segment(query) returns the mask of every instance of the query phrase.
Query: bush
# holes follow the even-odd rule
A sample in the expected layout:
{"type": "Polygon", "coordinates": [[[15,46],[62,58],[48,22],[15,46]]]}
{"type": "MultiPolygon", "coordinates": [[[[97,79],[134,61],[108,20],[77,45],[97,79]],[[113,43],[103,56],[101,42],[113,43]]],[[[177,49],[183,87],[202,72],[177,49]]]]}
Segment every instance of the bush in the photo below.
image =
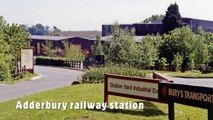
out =
{"type": "Polygon", "coordinates": [[[91,68],[85,72],[82,76],[82,83],[103,83],[104,79],[104,75],[105,73],[112,74],[122,75],[131,76],[144,77],[146,76],[146,72],[142,71],[143,70],[138,70],[138,69],[129,67],[127,68],[128,67],[114,66],[110,66],[106,67],[95,67],[91,68]]]}
{"type": "Polygon", "coordinates": [[[159,59],[158,59],[155,66],[157,70],[167,70],[166,66],[167,67],[168,66],[167,61],[167,59],[163,57],[159,59]]]}
{"type": "Polygon", "coordinates": [[[63,42],[62,40],[64,47],[65,58],[68,60],[79,61],[83,61],[84,59],[84,54],[80,51],[82,50],[77,47],[79,46],[76,46],[72,44],[71,44],[66,40],[64,40],[63,42]]]}
{"type": "Polygon", "coordinates": [[[173,59],[172,64],[173,66],[175,71],[180,71],[182,63],[183,63],[183,58],[180,54],[176,54],[175,56],[174,54],[174,61],[173,59]]]}
{"type": "Polygon", "coordinates": [[[8,64],[7,65],[4,61],[0,61],[0,81],[6,80],[10,80],[11,79],[10,72],[8,64]]]}
{"type": "Polygon", "coordinates": [[[61,58],[57,58],[45,57],[37,57],[36,60],[36,65],[47,65],[60,66],[64,66],[65,60],[61,58]]]}

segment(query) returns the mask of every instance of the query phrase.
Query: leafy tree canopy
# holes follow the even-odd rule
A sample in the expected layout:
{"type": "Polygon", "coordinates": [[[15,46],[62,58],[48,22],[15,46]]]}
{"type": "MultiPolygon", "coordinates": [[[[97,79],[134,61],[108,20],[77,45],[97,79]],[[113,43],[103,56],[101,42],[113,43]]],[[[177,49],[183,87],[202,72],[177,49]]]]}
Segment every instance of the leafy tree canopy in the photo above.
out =
{"type": "Polygon", "coordinates": [[[29,32],[33,35],[47,35],[47,30],[46,32],[45,26],[41,25],[43,24],[37,23],[39,24],[33,25],[33,26],[28,28],[29,32]]]}
{"type": "Polygon", "coordinates": [[[84,55],[80,49],[76,46],[70,43],[66,40],[64,40],[63,42],[62,40],[64,47],[64,55],[67,60],[71,60],[82,61],[84,60],[84,55]]]}
{"type": "Polygon", "coordinates": [[[56,36],[60,36],[61,32],[61,30],[55,26],[54,26],[50,28],[50,26],[46,25],[48,26],[43,25],[39,23],[35,24],[37,25],[33,25],[30,27],[26,25],[22,25],[22,27],[32,35],[47,35],[56,36]]]}
{"type": "Polygon", "coordinates": [[[110,44],[108,50],[108,58],[109,58],[111,62],[117,63],[124,64],[134,65],[137,58],[136,57],[137,51],[137,47],[135,42],[133,38],[133,33],[126,29],[121,29],[117,23],[115,23],[115,25],[113,27],[113,31],[112,38],[110,38],[110,44]]]}
{"type": "Polygon", "coordinates": [[[171,67],[172,65],[176,68],[173,69],[179,70],[181,68],[183,71],[191,69],[198,69],[204,65],[207,65],[209,59],[209,55],[208,46],[205,42],[206,40],[204,36],[202,35],[195,35],[189,27],[181,27],[183,28],[179,28],[172,31],[168,34],[165,34],[163,37],[164,42],[162,44],[160,48],[160,57],[165,57],[171,67]]]}
{"type": "Polygon", "coordinates": [[[3,17],[0,17],[0,61],[3,61],[11,67],[15,66],[19,60],[20,56],[20,52],[19,52],[21,48],[26,48],[30,46],[30,41],[28,38],[29,34],[22,28],[23,27],[17,24],[9,24],[5,21],[3,17]]]}
{"type": "Polygon", "coordinates": [[[138,52],[139,55],[138,60],[140,67],[144,68],[148,69],[146,68],[154,67],[156,62],[158,59],[158,53],[159,55],[158,47],[161,40],[161,38],[158,34],[157,36],[151,35],[147,35],[144,39],[143,38],[139,44],[138,42],[139,52],[138,50],[139,54],[138,52]]]}
{"type": "Polygon", "coordinates": [[[157,20],[161,21],[164,17],[164,15],[152,15],[152,16],[143,20],[142,23],[149,23],[155,21],[159,21],[157,20]]]}
{"type": "Polygon", "coordinates": [[[94,57],[96,55],[104,55],[103,50],[103,48],[101,42],[101,37],[99,34],[96,38],[95,44],[91,46],[92,56],[94,57]]]}

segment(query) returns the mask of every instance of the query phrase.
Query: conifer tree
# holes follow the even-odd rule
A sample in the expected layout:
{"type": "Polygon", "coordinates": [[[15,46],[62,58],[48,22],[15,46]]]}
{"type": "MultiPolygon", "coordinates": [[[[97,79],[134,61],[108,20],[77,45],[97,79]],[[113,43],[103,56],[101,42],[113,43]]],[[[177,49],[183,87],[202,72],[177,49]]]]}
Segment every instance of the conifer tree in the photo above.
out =
{"type": "Polygon", "coordinates": [[[176,28],[182,27],[183,25],[182,26],[181,16],[179,12],[179,8],[177,4],[175,3],[176,4],[171,4],[168,8],[166,12],[166,14],[163,20],[162,20],[164,32],[167,33],[170,31],[175,29],[176,28]]]}

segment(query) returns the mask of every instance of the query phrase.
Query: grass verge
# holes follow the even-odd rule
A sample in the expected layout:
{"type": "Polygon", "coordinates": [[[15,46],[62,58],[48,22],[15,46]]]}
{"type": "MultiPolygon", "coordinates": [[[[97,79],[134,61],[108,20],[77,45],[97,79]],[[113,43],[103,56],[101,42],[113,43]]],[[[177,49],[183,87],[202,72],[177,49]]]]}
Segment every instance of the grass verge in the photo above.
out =
{"type": "MultiPolygon", "coordinates": [[[[77,120],[75,119],[84,120],[78,118],[87,118],[91,120],[168,120],[168,112],[167,105],[159,103],[126,98],[113,96],[109,96],[109,102],[127,102],[131,101],[138,102],[143,102],[145,109],[143,110],[111,110],[107,111],[97,110],[83,110],[67,109],[66,111],[60,110],[16,110],[16,104],[18,100],[23,102],[28,101],[43,102],[47,101],[52,102],[78,102],[82,101],[93,102],[103,102],[103,84],[81,84],[79,85],[75,85],[61,88],[40,93],[14,100],[6,102],[0,103],[0,120],[58,120],[77,120]]],[[[175,118],[178,120],[207,120],[207,111],[203,109],[176,104],[175,105],[175,118]]]]}
{"type": "Polygon", "coordinates": [[[38,74],[33,73],[35,74],[27,73],[24,75],[23,74],[23,78],[16,80],[12,80],[0,81],[0,84],[13,84],[24,81],[27,81],[34,77],[38,76],[38,74]]]}

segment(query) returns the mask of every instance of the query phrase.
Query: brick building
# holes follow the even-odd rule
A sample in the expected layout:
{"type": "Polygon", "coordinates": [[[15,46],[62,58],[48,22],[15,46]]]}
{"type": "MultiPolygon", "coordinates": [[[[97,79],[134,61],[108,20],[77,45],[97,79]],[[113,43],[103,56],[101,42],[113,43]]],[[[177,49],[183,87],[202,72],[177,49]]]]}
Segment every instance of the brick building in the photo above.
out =
{"type": "Polygon", "coordinates": [[[48,36],[36,35],[32,35],[29,37],[32,41],[31,42],[31,47],[34,48],[34,55],[37,56],[44,55],[44,51],[42,45],[43,44],[45,44],[45,41],[52,41],[53,43],[53,47],[55,48],[59,47],[57,48],[61,48],[64,49],[62,40],[66,40],[70,43],[74,45],[80,50],[82,51],[86,59],[87,58],[88,58],[91,51],[90,49],[91,47],[94,43],[96,38],[95,37],[93,38],[81,37],[69,36],[71,37],[65,36],[48,36]]]}

